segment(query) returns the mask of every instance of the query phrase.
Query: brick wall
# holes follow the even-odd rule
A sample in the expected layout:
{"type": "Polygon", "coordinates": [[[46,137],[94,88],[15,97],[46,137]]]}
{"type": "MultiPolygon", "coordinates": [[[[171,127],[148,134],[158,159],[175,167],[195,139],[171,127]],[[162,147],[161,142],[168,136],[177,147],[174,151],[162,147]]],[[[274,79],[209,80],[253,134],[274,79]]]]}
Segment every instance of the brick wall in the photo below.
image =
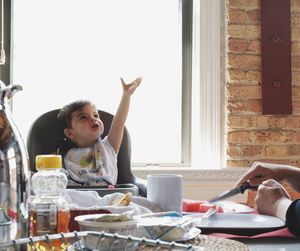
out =
{"type": "Polygon", "coordinates": [[[300,167],[300,0],[291,0],[292,60],[293,111],[293,115],[285,116],[263,116],[261,105],[261,55],[260,32],[260,0],[227,0],[226,17],[227,32],[226,33],[226,84],[227,140],[227,163],[228,167],[249,167],[254,160],[258,160],[296,165],[300,167]]]}

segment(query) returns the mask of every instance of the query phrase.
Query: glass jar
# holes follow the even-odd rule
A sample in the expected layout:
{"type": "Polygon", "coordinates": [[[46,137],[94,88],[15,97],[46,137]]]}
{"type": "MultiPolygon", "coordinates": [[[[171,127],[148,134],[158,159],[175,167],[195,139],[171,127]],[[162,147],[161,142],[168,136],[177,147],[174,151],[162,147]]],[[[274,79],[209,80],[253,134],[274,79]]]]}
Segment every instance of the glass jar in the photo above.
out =
{"type": "MultiPolygon", "coordinates": [[[[30,216],[30,236],[38,236],[48,234],[52,234],[65,232],[69,232],[69,224],[70,212],[68,202],[61,196],[67,185],[68,181],[66,176],[63,172],[59,172],[62,166],[62,159],[60,155],[38,155],[36,158],[36,166],[37,172],[31,177],[31,186],[35,196],[31,196],[29,204],[30,216]]],[[[52,246],[51,250],[61,250],[63,243],[58,240],[52,241],[52,246]]],[[[45,243],[41,243],[38,245],[43,245],[46,250],[49,248],[49,244],[45,243]]]]}

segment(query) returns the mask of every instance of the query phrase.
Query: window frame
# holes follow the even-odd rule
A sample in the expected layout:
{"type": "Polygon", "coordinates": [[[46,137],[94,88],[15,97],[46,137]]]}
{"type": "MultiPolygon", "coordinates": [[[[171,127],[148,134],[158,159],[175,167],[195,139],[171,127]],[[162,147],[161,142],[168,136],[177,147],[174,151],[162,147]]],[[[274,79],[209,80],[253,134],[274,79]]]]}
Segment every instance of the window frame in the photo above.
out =
{"type": "MultiPolygon", "coordinates": [[[[181,0],[182,6],[182,106],[182,112],[181,116],[182,130],[181,136],[182,140],[182,145],[181,154],[182,162],[177,165],[173,163],[169,164],[159,164],[157,166],[162,167],[174,168],[181,167],[192,167],[192,139],[193,135],[191,126],[192,122],[192,96],[194,91],[192,82],[199,81],[199,86],[197,90],[200,101],[200,114],[198,120],[200,120],[199,128],[200,136],[198,139],[202,140],[203,147],[213,149],[217,154],[218,161],[221,167],[224,167],[224,147],[225,139],[221,136],[224,129],[224,99],[222,99],[224,91],[223,83],[225,82],[224,71],[224,60],[225,56],[221,55],[221,51],[225,48],[223,39],[224,35],[224,23],[225,2],[217,0],[181,0]],[[195,20],[193,13],[194,9],[193,6],[199,9],[201,18],[200,23],[200,39],[201,43],[195,46],[195,36],[193,35],[195,20]],[[212,99],[208,101],[207,96],[211,95],[212,99]],[[211,106],[211,100],[216,104],[211,106]],[[199,66],[199,71],[194,68],[199,66]],[[190,27],[186,30],[184,27],[190,27]]],[[[0,77],[6,84],[10,84],[14,81],[11,78],[11,57],[12,53],[11,48],[12,37],[11,32],[13,28],[12,18],[13,14],[12,12],[13,0],[11,1],[5,1],[5,36],[6,64],[1,66],[0,77]]],[[[149,168],[147,165],[141,168],[149,168]]],[[[156,166],[151,164],[150,168],[156,166]]],[[[210,166],[213,169],[218,168],[210,166]]]]}

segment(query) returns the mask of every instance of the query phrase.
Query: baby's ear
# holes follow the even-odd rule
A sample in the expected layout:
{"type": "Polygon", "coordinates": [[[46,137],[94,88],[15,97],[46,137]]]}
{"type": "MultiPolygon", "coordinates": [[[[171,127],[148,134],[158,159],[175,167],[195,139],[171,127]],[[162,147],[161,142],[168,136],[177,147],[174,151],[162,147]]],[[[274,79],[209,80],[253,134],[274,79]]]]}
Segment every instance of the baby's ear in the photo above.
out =
{"type": "Polygon", "coordinates": [[[71,139],[72,135],[72,134],[69,128],[65,128],[64,130],[64,134],[66,137],[71,139]]]}

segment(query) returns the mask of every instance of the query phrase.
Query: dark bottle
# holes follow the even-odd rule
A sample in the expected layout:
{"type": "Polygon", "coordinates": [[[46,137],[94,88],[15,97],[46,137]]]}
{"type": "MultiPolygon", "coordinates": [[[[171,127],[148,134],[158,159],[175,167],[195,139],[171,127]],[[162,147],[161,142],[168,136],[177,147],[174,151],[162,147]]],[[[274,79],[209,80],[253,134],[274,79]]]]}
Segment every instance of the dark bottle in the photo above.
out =
{"type": "MultiPolygon", "coordinates": [[[[0,210],[4,210],[4,211],[11,221],[8,235],[10,240],[19,238],[28,237],[28,215],[27,198],[28,200],[30,190],[29,185],[29,179],[30,175],[28,167],[28,154],[23,140],[16,125],[15,124],[11,112],[10,102],[12,97],[17,91],[22,90],[21,86],[15,85],[6,86],[1,80],[0,82],[0,210]]],[[[2,242],[2,238],[0,238],[0,243],[2,242]]]]}

